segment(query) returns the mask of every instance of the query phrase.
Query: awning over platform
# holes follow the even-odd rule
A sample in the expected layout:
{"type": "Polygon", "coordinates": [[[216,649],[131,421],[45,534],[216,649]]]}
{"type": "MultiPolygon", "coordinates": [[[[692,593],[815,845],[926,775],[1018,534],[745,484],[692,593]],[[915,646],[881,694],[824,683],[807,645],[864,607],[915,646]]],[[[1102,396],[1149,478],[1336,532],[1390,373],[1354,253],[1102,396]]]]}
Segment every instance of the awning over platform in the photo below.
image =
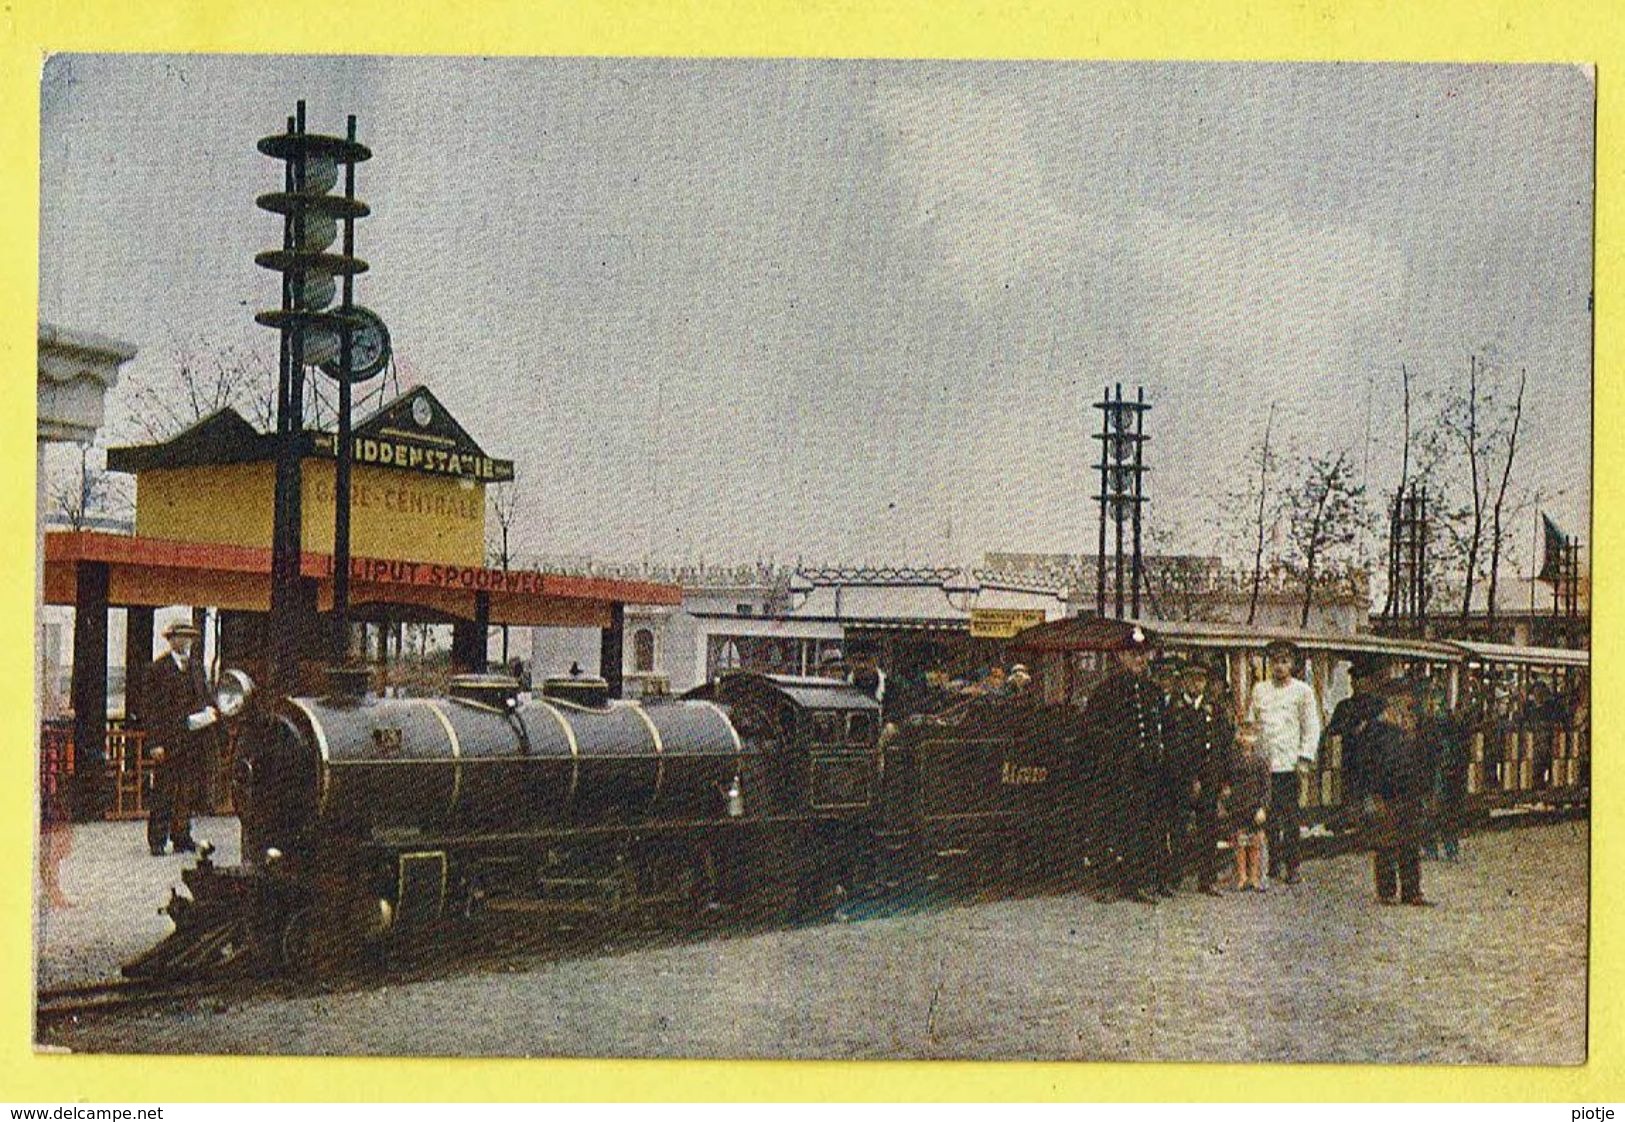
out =
{"type": "MultiPolygon", "coordinates": [[[[675,585],[415,561],[352,557],[350,602],[364,615],[366,606],[400,606],[468,620],[476,619],[476,596],[488,596],[490,625],[608,627],[614,605],[680,605],[682,591],[675,585]]],[[[157,606],[185,604],[255,612],[269,611],[271,556],[269,549],[163,540],[120,534],[63,531],[45,535],[45,602],[73,606],[76,599],[76,572],[81,565],[100,564],[108,568],[108,603],[117,606],[157,606]]],[[[330,554],[304,553],[301,572],[317,581],[319,608],[331,608],[333,562],[330,554]]]]}

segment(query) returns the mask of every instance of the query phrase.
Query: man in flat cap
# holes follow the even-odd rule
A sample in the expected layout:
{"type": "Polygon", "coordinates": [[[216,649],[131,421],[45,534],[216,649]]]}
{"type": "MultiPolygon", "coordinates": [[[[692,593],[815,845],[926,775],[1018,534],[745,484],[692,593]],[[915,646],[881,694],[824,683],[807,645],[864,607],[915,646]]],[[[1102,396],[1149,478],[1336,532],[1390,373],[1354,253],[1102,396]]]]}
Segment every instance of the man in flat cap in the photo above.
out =
{"type": "Polygon", "coordinates": [[[176,853],[196,851],[191,834],[191,817],[202,801],[207,755],[218,714],[210,703],[201,661],[193,656],[194,644],[202,634],[191,622],[177,621],[166,627],[163,633],[170,648],[149,667],[145,693],[147,746],[155,765],[147,828],[148,848],[154,856],[162,856],[171,841],[176,853]]]}
{"type": "Polygon", "coordinates": [[[1137,624],[1116,643],[1116,670],[1097,686],[1089,698],[1085,714],[1102,772],[1105,829],[1116,860],[1107,869],[1107,889],[1114,889],[1125,898],[1148,904],[1157,903],[1156,825],[1153,821],[1157,789],[1165,763],[1163,735],[1164,694],[1149,672],[1155,640],[1137,624]]]}
{"type": "Polygon", "coordinates": [[[1271,774],[1268,818],[1269,840],[1269,875],[1294,885],[1299,879],[1300,845],[1298,769],[1312,768],[1317,758],[1321,729],[1317,701],[1312,688],[1295,674],[1302,662],[1301,652],[1291,641],[1274,640],[1265,647],[1268,677],[1254,685],[1249,706],[1249,722],[1257,728],[1261,746],[1269,759],[1271,774]]]}
{"type": "Polygon", "coordinates": [[[886,676],[879,666],[876,652],[870,647],[859,647],[850,651],[848,681],[852,685],[883,705],[886,699],[886,676]]]}
{"type": "Polygon", "coordinates": [[[1236,731],[1229,705],[1219,694],[1224,675],[1208,662],[1194,657],[1181,667],[1176,695],[1171,700],[1164,725],[1172,784],[1177,784],[1173,838],[1180,866],[1173,876],[1176,884],[1188,867],[1195,877],[1198,890],[1207,895],[1218,896],[1219,843],[1222,826],[1219,803],[1228,785],[1236,731]]]}
{"type": "Polygon", "coordinates": [[[1353,693],[1336,705],[1323,733],[1328,746],[1335,737],[1340,743],[1341,768],[1344,778],[1344,802],[1346,806],[1357,806],[1361,793],[1367,788],[1374,757],[1368,743],[1371,726],[1381,716],[1385,702],[1381,689],[1387,672],[1386,661],[1375,654],[1357,653],[1349,658],[1349,675],[1353,693]]]}
{"type": "Polygon", "coordinates": [[[1006,686],[1012,696],[1028,696],[1033,680],[1030,672],[1024,664],[1018,663],[1012,666],[1006,677],[1006,686]]]}
{"type": "Polygon", "coordinates": [[[1373,851],[1373,874],[1378,902],[1387,905],[1431,906],[1421,891],[1420,851],[1425,829],[1425,804],[1431,785],[1425,750],[1418,740],[1418,700],[1411,685],[1403,682],[1385,683],[1382,693],[1384,706],[1381,716],[1371,724],[1366,741],[1371,756],[1361,794],[1367,837],[1373,851]]]}

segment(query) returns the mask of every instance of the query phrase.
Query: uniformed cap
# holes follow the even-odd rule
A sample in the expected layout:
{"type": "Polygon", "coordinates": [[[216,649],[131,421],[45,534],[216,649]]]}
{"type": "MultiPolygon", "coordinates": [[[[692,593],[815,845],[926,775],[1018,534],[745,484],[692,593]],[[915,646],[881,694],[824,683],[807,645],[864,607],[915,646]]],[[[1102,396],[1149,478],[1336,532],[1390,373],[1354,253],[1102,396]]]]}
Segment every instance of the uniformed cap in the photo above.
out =
{"type": "Polygon", "coordinates": [[[202,633],[198,628],[189,621],[183,620],[177,620],[167,624],[162,633],[164,638],[183,637],[200,638],[202,633]]]}
{"type": "Polygon", "coordinates": [[[1298,646],[1289,640],[1281,639],[1271,640],[1265,647],[1264,652],[1266,658],[1272,658],[1278,655],[1284,655],[1296,661],[1301,660],[1302,655],[1298,646]]]}

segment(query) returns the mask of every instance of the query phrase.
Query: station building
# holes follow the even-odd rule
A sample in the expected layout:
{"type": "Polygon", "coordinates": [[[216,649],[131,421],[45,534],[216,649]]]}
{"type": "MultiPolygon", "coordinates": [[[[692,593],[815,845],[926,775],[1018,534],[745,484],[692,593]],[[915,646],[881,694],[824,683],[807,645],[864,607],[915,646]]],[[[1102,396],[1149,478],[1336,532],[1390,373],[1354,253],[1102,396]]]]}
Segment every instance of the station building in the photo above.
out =
{"type": "MultiPolygon", "coordinates": [[[[1096,615],[1096,558],[1082,554],[988,553],[976,568],[918,566],[856,567],[690,566],[659,570],[660,578],[682,587],[682,604],[629,607],[622,671],[630,691],[679,693],[735,669],[794,674],[816,673],[826,657],[871,652],[886,674],[918,680],[929,670],[969,681],[990,668],[1021,660],[1013,640],[1025,629],[1061,619],[1096,615]]],[[[1149,619],[1242,623],[1252,614],[1261,628],[1295,628],[1300,624],[1302,587],[1274,571],[1261,583],[1255,599],[1250,580],[1224,567],[1218,557],[1147,557],[1142,613],[1149,619]]],[[[1316,591],[1307,630],[1335,636],[1366,630],[1370,604],[1363,573],[1316,591]]],[[[591,639],[562,633],[536,642],[557,661],[588,658],[591,639]]]]}
{"type": "MultiPolygon", "coordinates": [[[[140,673],[156,654],[156,613],[182,605],[211,626],[204,654],[212,666],[234,665],[261,679],[268,659],[276,435],[261,432],[229,407],[158,443],[109,449],[107,469],[135,477],[134,532],[64,531],[44,534],[44,601],[73,607],[71,719],[42,750],[46,766],[93,776],[112,769],[114,813],[133,813],[142,768],[140,673]],[[108,727],[109,617],[124,615],[125,724],[108,727]]],[[[676,605],[679,589],[660,583],[497,569],[485,565],[486,487],[514,479],[512,462],[488,454],[430,390],[418,386],[357,423],[352,436],[350,591],[352,638],[374,665],[374,685],[404,692],[439,689],[452,672],[485,670],[492,627],[589,629],[597,635],[612,692],[619,693],[626,605],[676,605]],[[452,640],[436,679],[402,673],[404,627],[413,624],[450,625],[452,640]]],[[[331,632],[336,436],[329,431],[301,433],[302,596],[309,621],[301,688],[319,689],[331,632]]],[[[223,765],[216,791],[224,799],[223,765]]]]}

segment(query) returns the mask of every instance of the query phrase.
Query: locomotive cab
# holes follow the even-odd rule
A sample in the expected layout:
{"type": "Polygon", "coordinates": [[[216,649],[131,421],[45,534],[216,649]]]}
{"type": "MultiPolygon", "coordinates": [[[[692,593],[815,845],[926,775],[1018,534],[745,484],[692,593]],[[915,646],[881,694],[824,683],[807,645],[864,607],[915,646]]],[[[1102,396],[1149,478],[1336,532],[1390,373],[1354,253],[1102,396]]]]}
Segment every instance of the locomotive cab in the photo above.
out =
{"type": "Polygon", "coordinates": [[[843,682],[819,678],[741,673],[725,675],[714,687],[714,695],[729,711],[744,743],[754,746],[764,772],[766,794],[776,812],[845,817],[870,810],[878,799],[880,706],[873,698],[843,682]]]}
{"type": "Polygon", "coordinates": [[[723,676],[709,691],[728,710],[757,767],[750,790],[768,823],[754,866],[761,881],[788,889],[793,907],[803,915],[814,915],[874,883],[874,830],[881,802],[880,706],[872,697],[839,680],[741,673],[723,676]]]}

